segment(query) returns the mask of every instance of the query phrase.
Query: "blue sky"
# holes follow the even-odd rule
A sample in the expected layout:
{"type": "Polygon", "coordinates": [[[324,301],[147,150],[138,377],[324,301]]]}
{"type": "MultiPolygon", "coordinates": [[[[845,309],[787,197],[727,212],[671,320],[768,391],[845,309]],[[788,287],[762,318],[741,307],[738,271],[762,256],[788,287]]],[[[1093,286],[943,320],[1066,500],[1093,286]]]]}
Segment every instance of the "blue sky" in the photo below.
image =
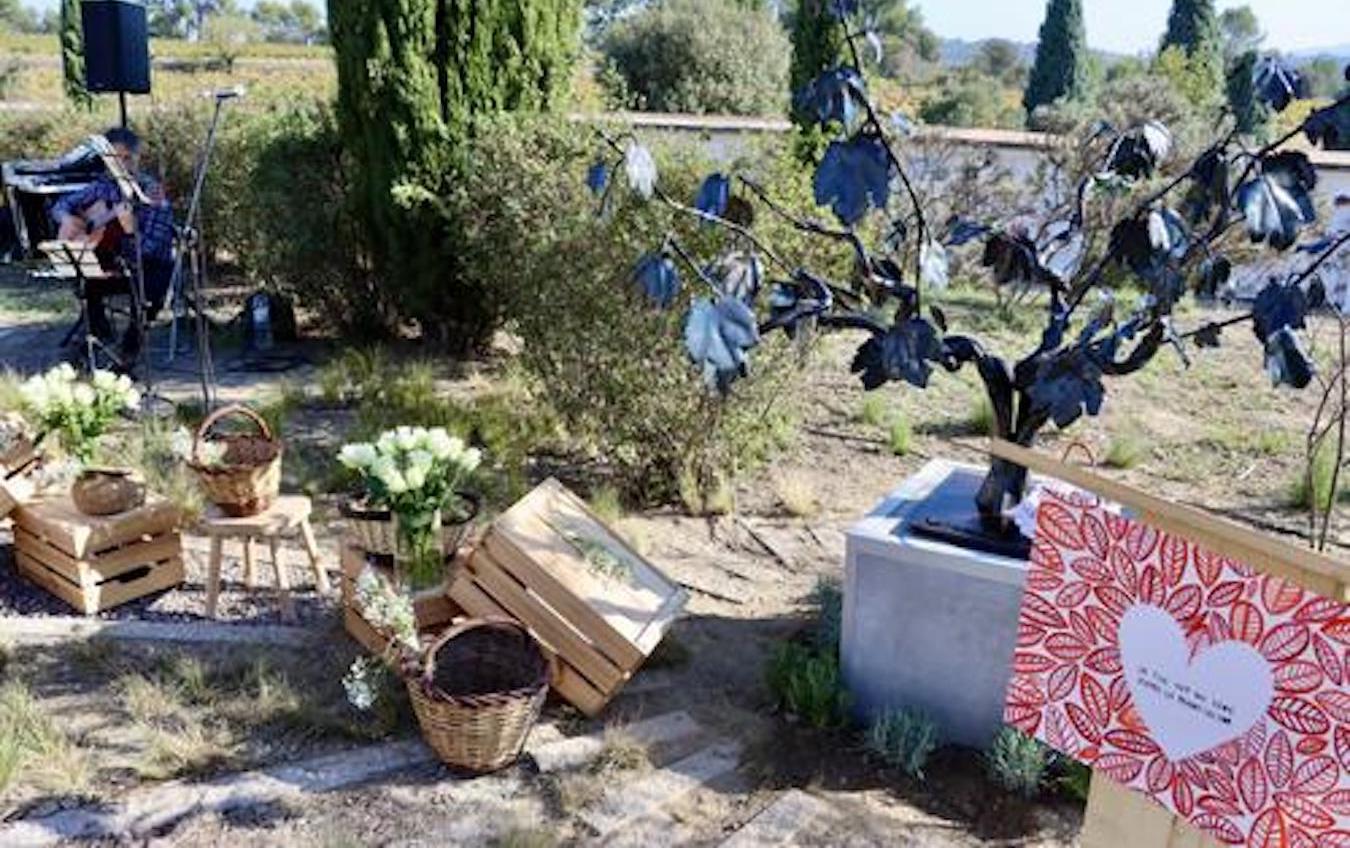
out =
{"type": "MultiPolygon", "coordinates": [[[[1218,9],[1250,4],[1267,34],[1266,47],[1289,51],[1350,44],[1350,2],[1339,0],[1218,0],[1218,9]]],[[[929,26],[940,36],[973,40],[996,36],[1026,42],[1035,41],[1047,4],[1046,0],[915,0],[929,26]]],[[[1089,43],[1094,47],[1124,54],[1155,48],[1166,24],[1172,0],[1083,0],[1089,43]]]]}

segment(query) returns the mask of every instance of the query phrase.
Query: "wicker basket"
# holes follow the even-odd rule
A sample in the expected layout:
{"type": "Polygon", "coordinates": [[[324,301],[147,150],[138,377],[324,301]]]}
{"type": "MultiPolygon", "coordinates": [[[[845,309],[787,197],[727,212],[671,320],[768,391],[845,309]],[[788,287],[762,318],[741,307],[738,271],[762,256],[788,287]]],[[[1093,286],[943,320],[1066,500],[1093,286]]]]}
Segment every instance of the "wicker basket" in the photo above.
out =
{"type": "Polygon", "coordinates": [[[425,740],[446,765],[476,773],[495,772],[518,759],[529,733],[542,710],[550,677],[550,662],[543,649],[520,623],[500,619],[471,619],[450,627],[427,650],[421,676],[408,680],[407,688],[425,740]]]}
{"type": "Polygon", "coordinates": [[[196,473],[206,497],[228,516],[239,517],[259,514],[271,506],[279,493],[283,446],[273,435],[263,418],[246,406],[235,404],[220,408],[206,417],[198,428],[189,465],[196,473]],[[225,450],[221,465],[209,466],[200,463],[200,450],[202,442],[217,423],[230,416],[239,416],[251,421],[257,433],[236,433],[212,436],[209,441],[224,444],[225,450]]]}
{"type": "MultiPolygon", "coordinates": [[[[390,510],[368,507],[362,500],[352,499],[341,502],[339,510],[351,533],[352,540],[367,553],[391,556],[396,555],[398,544],[395,524],[390,510]]],[[[468,514],[458,522],[441,524],[442,546],[448,556],[453,556],[466,539],[481,508],[481,499],[474,492],[455,492],[468,506],[468,514]]]]}

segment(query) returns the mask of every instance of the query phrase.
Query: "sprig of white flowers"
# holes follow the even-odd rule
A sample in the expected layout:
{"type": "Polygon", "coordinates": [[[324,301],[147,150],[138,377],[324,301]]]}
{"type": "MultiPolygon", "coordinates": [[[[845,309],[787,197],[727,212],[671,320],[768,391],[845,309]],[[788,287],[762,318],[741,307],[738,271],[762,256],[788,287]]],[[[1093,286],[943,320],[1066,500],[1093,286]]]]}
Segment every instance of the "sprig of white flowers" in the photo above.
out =
{"type": "Polygon", "coordinates": [[[223,463],[227,448],[224,444],[207,439],[203,439],[200,451],[195,458],[193,454],[195,438],[194,434],[186,428],[179,426],[170,437],[170,447],[173,455],[184,462],[199,464],[209,468],[219,467],[223,463]]]}
{"type": "MultiPolygon", "coordinates": [[[[388,653],[393,655],[420,656],[422,646],[417,631],[415,610],[411,597],[397,590],[370,567],[365,567],[358,577],[355,586],[355,598],[364,618],[379,631],[391,635],[393,640],[388,653]]],[[[342,682],[348,701],[359,710],[368,710],[378,699],[379,664],[369,657],[359,657],[352,663],[342,682]]]]}
{"type": "Polygon", "coordinates": [[[66,451],[83,462],[90,461],[100,438],[114,418],[123,411],[135,411],[139,406],[142,397],[128,377],[104,370],[95,370],[88,380],[82,380],[71,365],[64,363],[45,373],[31,377],[21,384],[19,393],[26,412],[39,430],[57,434],[66,451]]]}

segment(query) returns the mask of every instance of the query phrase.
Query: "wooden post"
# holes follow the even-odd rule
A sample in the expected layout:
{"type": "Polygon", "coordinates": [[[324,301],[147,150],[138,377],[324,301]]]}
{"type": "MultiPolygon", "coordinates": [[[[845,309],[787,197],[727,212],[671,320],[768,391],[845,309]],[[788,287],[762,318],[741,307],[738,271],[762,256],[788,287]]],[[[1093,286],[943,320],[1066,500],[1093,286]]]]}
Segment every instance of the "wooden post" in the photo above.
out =
{"type": "MultiPolygon", "coordinates": [[[[1130,509],[1139,520],[1158,529],[1185,538],[1216,553],[1303,586],[1307,590],[1340,601],[1347,601],[1350,566],[1316,551],[1284,544],[1263,534],[1189,506],[1173,503],[1006,441],[991,440],[990,453],[1048,477],[1088,490],[1130,509]]],[[[1138,794],[1094,772],[1080,842],[1083,848],[1116,848],[1127,845],[1142,848],[1215,848],[1219,844],[1191,826],[1188,822],[1138,794]]]]}

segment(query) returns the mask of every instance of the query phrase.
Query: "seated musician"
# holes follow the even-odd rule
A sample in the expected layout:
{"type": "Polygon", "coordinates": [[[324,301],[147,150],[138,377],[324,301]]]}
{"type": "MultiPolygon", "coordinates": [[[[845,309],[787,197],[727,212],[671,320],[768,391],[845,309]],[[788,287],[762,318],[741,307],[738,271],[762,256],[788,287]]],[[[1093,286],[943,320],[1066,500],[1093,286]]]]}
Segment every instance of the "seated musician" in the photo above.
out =
{"type": "MultiPolygon", "coordinates": [[[[171,282],[173,263],[174,224],[171,206],[158,183],[139,171],[140,138],[131,130],[118,127],[103,133],[129,174],[134,176],[151,203],[133,210],[112,175],[104,174],[84,188],[60,199],[50,211],[57,225],[59,240],[92,243],[104,267],[111,269],[121,263],[127,278],[110,283],[89,284],[86,291],[91,331],[106,341],[112,333],[103,302],[105,295],[126,293],[136,278],[137,248],[135,233],[140,232],[140,249],[143,263],[146,319],[151,321],[162,307],[171,282]]],[[[133,320],[121,344],[123,356],[133,359],[139,350],[140,340],[137,323],[133,320]]]]}

